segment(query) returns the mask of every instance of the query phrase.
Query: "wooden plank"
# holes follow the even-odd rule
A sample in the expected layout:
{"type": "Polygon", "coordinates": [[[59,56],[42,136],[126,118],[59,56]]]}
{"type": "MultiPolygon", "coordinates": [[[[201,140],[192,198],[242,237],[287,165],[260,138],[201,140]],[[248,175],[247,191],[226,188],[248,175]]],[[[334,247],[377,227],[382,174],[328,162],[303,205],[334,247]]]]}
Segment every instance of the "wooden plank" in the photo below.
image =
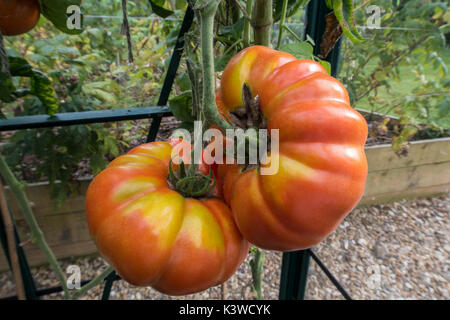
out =
{"type": "MultiPolygon", "coordinates": [[[[41,217],[37,217],[37,221],[49,245],[60,245],[87,241],[91,240],[84,211],[79,212],[41,217]]],[[[26,241],[29,230],[25,220],[17,220],[16,223],[21,240],[26,241]]],[[[28,244],[26,248],[34,248],[38,250],[37,245],[32,244],[28,244]]]]}
{"type": "MultiPolygon", "coordinates": [[[[51,246],[54,253],[58,259],[70,258],[71,257],[83,256],[92,254],[97,253],[97,249],[93,241],[84,241],[82,242],[65,244],[61,245],[55,245],[51,246]]],[[[25,252],[30,266],[38,266],[47,263],[46,257],[42,254],[40,250],[31,249],[25,248],[25,252]]],[[[4,271],[8,269],[8,265],[4,254],[0,254],[0,271],[4,271]]]]}
{"type": "Polygon", "coordinates": [[[367,147],[365,149],[370,172],[389,169],[416,166],[426,164],[438,163],[450,161],[450,138],[443,138],[430,141],[417,141],[411,142],[408,156],[402,157],[397,156],[393,150],[391,145],[383,145],[367,147]]]}
{"type": "MultiPolygon", "coordinates": [[[[79,194],[74,196],[70,196],[59,208],[55,208],[54,202],[50,196],[50,186],[46,183],[36,183],[27,185],[25,190],[29,201],[30,201],[32,209],[36,217],[52,215],[60,215],[60,214],[84,211],[84,202],[86,191],[91,180],[81,180],[78,188],[79,194]]],[[[5,187],[6,194],[8,198],[8,202],[16,220],[24,219],[23,218],[20,207],[14,196],[11,192],[9,187],[5,187]]]]}
{"type": "Polygon", "coordinates": [[[387,203],[393,202],[405,199],[409,199],[421,197],[431,197],[450,192],[450,183],[442,185],[435,185],[421,188],[419,187],[414,188],[397,192],[393,192],[381,193],[374,195],[369,196],[365,195],[362,199],[358,205],[358,207],[368,206],[387,203]]]}
{"type": "Polygon", "coordinates": [[[430,164],[419,166],[384,170],[372,172],[369,172],[364,196],[369,197],[387,193],[395,193],[409,190],[417,188],[424,188],[434,186],[445,185],[450,183],[450,162],[443,162],[445,163],[434,164],[430,164]]]}
{"type": "MultiPolygon", "coordinates": [[[[55,254],[58,258],[64,258],[74,256],[90,254],[97,251],[95,245],[90,236],[86,220],[84,211],[70,213],[65,213],[57,215],[43,216],[37,217],[38,223],[44,235],[49,246],[56,249],[55,254]]],[[[34,266],[42,263],[47,260],[37,245],[32,243],[27,243],[24,247],[25,253],[29,261],[30,265],[34,266]]],[[[22,241],[26,242],[29,232],[28,226],[23,219],[15,221],[22,241]]],[[[0,272],[8,267],[3,252],[0,252],[0,272]]]]}

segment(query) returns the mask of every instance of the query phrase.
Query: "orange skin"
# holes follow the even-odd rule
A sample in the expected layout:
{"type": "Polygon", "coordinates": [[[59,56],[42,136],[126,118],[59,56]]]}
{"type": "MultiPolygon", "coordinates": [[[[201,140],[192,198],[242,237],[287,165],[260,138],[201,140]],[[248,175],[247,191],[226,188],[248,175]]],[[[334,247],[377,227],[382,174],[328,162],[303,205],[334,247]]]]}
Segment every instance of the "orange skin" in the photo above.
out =
{"type": "Polygon", "coordinates": [[[0,0],[0,30],[4,36],[13,36],[25,33],[33,29],[39,20],[40,16],[40,6],[38,0],[0,0]]]}
{"type": "Polygon", "coordinates": [[[151,286],[163,293],[173,295],[183,295],[201,291],[224,282],[232,275],[245,258],[249,249],[249,244],[239,232],[232,218],[231,212],[222,200],[212,198],[199,200],[191,198],[185,198],[177,192],[171,189],[167,181],[169,162],[173,148],[181,140],[172,140],[168,142],[157,142],[145,144],[133,149],[128,153],[112,161],[105,170],[95,177],[88,189],[86,197],[86,211],[89,228],[101,254],[115,269],[122,278],[134,285],[141,286],[151,286]]]}
{"type": "Polygon", "coordinates": [[[270,160],[279,160],[279,172],[274,175],[260,175],[257,169],[241,172],[239,165],[218,165],[218,179],[222,182],[224,199],[230,206],[239,229],[246,239],[255,245],[268,250],[290,251],[309,248],[324,240],[356,205],[362,197],[368,170],[364,147],[368,131],[364,118],[351,107],[347,91],[339,81],[329,75],[321,65],[311,60],[299,60],[291,55],[260,46],[254,46],[244,50],[231,59],[223,74],[220,89],[220,109],[231,111],[242,105],[242,88],[244,83],[249,84],[253,95],[260,96],[260,108],[268,121],[268,129],[279,129],[280,139],[279,154],[269,153],[270,160]]]}

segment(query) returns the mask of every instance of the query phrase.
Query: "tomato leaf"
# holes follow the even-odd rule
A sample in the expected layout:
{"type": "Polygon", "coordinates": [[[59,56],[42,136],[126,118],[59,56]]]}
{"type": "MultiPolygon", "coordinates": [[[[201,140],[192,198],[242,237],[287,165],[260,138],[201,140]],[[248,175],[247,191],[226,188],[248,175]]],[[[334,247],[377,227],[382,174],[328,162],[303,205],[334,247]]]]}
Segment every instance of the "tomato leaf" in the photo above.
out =
{"type": "Polygon", "coordinates": [[[319,59],[318,60],[317,62],[323,66],[326,70],[329,73],[327,74],[331,74],[331,64],[327,61],[319,59]]]}
{"type": "Polygon", "coordinates": [[[192,122],[194,121],[192,113],[192,91],[186,91],[173,98],[169,102],[169,106],[172,112],[176,119],[183,122],[192,122]]]}
{"type": "Polygon", "coordinates": [[[0,72],[0,101],[2,101],[6,103],[15,101],[16,97],[12,94],[16,91],[16,89],[10,78],[8,77],[6,73],[2,72],[0,72]]]}
{"type": "MultiPolygon", "coordinates": [[[[68,22],[72,15],[67,13],[67,10],[70,6],[75,5],[80,7],[82,0],[39,0],[41,6],[42,14],[49,20],[53,23],[53,25],[61,31],[68,34],[79,34],[83,32],[83,29],[70,29],[68,26],[68,22]]],[[[82,28],[83,22],[83,14],[80,13],[81,26],[82,28]]],[[[72,14],[77,14],[76,12],[72,14]]]]}
{"type": "Polygon", "coordinates": [[[301,41],[303,42],[299,42],[288,44],[281,46],[279,50],[282,51],[289,53],[293,55],[298,59],[313,59],[313,48],[309,42],[305,41],[301,41]]]}
{"type": "Polygon", "coordinates": [[[43,104],[45,108],[48,115],[53,115],[58,111],[59,107],[58,99],[57,98],[50,79],[46,75],[41,72],[37,70],[33,70],[33,75],[31,78],[31,87],[32,85],[31,93],[38,97],[43,104]]]}
{"type": "MultiPolygon", "coordinates": [[[[288,0],[287,15],[287,17],[291,17],[293,15],[297,12],[299,8],[305,5],[310,1],[308,0],[288,0]]],[[[274,0],[273,3],[273,17],[275,23],[281,19],[283,4],[284,0],[274,0]]]]}
{"type": "Polygon", "coordinates": [[[164,0],[149,0],[153,13],[163,18],[165,18],[173,14],[174,12],[170,10],[164,8],[163,6],[166,1],[164,0]]]}
{"type": "MultiPolygon", "coordinates": [[[[45,108],[47,114],[51,115],[55,114],[58,110],[59,106],[58,100],[50,79],[46,75],[39,71],[32,68],[32,67],[24,58],[20,57],[9,57],[10,70],[11,76],[16,77],[26,77],[31,78],[31,91],[24,91],[24,93],[29,93],[35,95],[42,103],[45,108]]],[[[18,94],[19,96],[24,95],[22,94],[18,94]]]]}

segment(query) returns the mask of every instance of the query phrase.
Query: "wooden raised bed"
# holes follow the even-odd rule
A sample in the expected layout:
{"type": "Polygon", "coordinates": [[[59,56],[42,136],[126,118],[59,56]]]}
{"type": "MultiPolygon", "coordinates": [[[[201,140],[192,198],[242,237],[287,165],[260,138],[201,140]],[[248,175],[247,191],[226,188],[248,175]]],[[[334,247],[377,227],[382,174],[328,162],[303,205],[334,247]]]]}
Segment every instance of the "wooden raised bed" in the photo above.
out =
{"type": "MultiPolygon", "coordinates": [[[[434,140],[416,141],[411,143],[408,156],[400,158],[393,152],[391,145],[383,145],[371,146],[366,148],[369,166],[369,174],[364,195],[360,205],[368,205],[393,201],[405,198],[429,196],[449,192],[450,186],[450,138],[443,138],[434,140]]],[[[89,181],[80,181],[80,195],[69,198],[62,207],[56,210],[49,195],[49,186],[44,183],[29,185],[26,190],[39,224],[43,231],[49,244],[58,258],[66,258],[91,254],[97,251],[94,243],[90,238],[84,213],[84,197],[89,181]]],[[[17,203],[8,189],[6,187],[11,210],[14,214],[22,241],[27,240],[27,230],[26,225],[17,203]]],[[[46,262],[45,258],[36,245],[30,243],[25,245],[25,252],[32,267],[46,262]]],[[[0,271],[8,269],[7,263],[2,251],[0,254],[0,271]]]]}

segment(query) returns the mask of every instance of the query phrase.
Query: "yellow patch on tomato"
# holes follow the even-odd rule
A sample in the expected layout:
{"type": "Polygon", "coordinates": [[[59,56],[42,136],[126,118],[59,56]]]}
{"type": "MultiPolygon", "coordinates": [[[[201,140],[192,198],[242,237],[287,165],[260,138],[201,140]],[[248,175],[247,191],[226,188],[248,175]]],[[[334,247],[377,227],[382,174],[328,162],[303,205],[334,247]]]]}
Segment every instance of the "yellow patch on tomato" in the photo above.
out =
{"type": "Polygon", "coordinates": [[[253,51],[246,51],[243,57],[234,65],[230,69],[225,71],[224,74],[227,77],[225,82],[222,79],[222,96],[228,110],[232,111],[237,108],[243,105],[242,94],[242,89],[245,83],[250,84],[248,83],[251,71],[251,67],[256,60],[258,56],[257,52],[253,51]]]}
{"type": "Polygon", "coordinates": [[[171,157],[172,149],[173,148],[169,143],[165,142],[154,142],[150,143],[144,144],[133,149],[128,153],[131,154],[143,154],[145,155],[154,157],[163,161],[169,161],[171,157]]]}
{"type": "Polygon", "coordinates": [[[133,201],[123,209],[122,214],[127,215],[137,211],[141,213],[143,221],[148,227],[149,231],[158,236],[158,243],[161,248],[164,249],[171,247],[175,240],[183,224],[185,200],[181,195],[168,189],[159,190],[153,191],[133,201]]]}
{"type": "Polygon", "coordinates": [[[317,171],[299,161],[286,156],[286,155],[275,153],[269,155],[271,162],[278,161],[278,172],[270,175],[261,175],[260,178],[262,179],[263,187],[267,194],[270,194],[272,199],[278,206],[283,207],[284,199],[284,194],[282,191],[289,187],[292,181],[301,180],[312,179],[317,171]]]}
{"type": "Polygon", "coordinates": [[[114,167],[126,165],[128,166],[131,165],[140,167],[144,165],[160,165],[161,161],[158,159],[154,157],[145,155],[135,154],[126,154],[115,159],[107,166],[110,167],[114,167]]]}
{"type": "Polygon", "coordinates": [[[117,202],[122,202],[127,200],[134,196],[147,190],[151,190],[153,188],[167,187],[167,182],[161,179],[153,177],[146,176],[144,177],[139,177],[127,180],[119,185],[114,191],[112,198],[117,202]]]}
{"type": "Polygon", "coordinates": [[[196,247],[214,251],[223,251],[225,248],[224,237],[223,239],[222,231],[220,226],[208,208],[199,201],[194,199],[186,199],[186,209],[185,216],[182,228],[179,235],[183,234],[188,236],[190,240],[194,243],[196,247]]]}

